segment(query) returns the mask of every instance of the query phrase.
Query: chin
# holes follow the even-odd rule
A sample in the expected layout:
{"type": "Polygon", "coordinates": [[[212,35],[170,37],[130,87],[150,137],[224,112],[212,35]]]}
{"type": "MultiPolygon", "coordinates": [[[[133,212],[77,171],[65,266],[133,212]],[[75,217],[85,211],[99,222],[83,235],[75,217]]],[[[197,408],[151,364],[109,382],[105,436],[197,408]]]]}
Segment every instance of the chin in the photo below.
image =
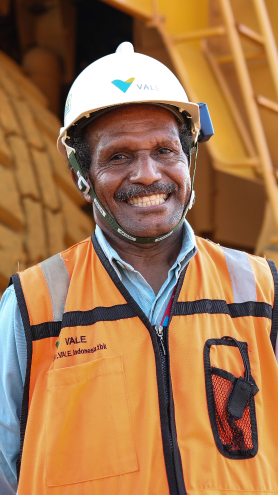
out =
{"type": "Polygon", "coordinates": [[[134,226],[128,225],[121,225],[122,228],[129,233],[137,237],[155,237],[160,236],[167,233],[173,229],[176,225],[175,223],[173,226],[166,226],[160,227],[154,226],[152,229],[149,224],[145,229],[140,226],[140,228],[135,229],[134,226]]]}

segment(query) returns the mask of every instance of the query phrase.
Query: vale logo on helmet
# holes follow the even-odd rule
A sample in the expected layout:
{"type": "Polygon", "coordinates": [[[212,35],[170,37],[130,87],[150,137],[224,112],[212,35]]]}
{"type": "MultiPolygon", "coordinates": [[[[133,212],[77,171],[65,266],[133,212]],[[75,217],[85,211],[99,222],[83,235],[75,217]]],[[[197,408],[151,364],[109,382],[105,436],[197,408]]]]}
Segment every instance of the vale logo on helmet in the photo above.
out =
{"type": "Polygon", "coordinates": [[[115,86],[123,92],[126,93],[126,92],[129,88],[133,82],[135,78],[129,78],[128,80],[124,81],[117,79],[111,82],[115,85],[115,86]]]}
{"type": "MultiPolygon", "coordinates": [[[[125,81],[118,79],[111,81],[111,83],[123,92],[126,93],[129,88],[134,81],[136,79],[132,77],[125,81]]],[[[142,91],[159,91],[159,89],[157,85],[148,84],[144,83],[137,83],[136,85],[139,90],[142,91]]]]}

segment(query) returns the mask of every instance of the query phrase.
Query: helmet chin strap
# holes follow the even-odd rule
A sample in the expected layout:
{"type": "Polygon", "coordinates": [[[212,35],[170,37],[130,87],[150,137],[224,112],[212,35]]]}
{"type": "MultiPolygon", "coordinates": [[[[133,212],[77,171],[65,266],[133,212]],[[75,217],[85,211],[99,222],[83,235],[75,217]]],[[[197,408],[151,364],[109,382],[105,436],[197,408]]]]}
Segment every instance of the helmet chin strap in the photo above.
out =
{"type": "MultiPolygon", "coordinates": [[[[87,182],[81,165],[75,149],[67,145],[65,141],[68,136],[63,136],[62,141],[66,149],[68,158],[71,166],[75,172],[78,178],[78,187],[80,191],[89,195],[100,213],[109,226],[119,235],[135,243],[145,244],[158,242],[172,235],[182,224],[189,209],[191,209],[195,201],[195,193],[193,189],[196,169],[198,150],[198,143],[197,138],[195,143],[196,149],[195,153],[194,166],[191,185],[190,198],[186,205],[181,218],[177,225],[170,231],[159,236],[153,237],[138,237],[127,232],[111,217],[99,200],[93,188],[87,182]]],[[[190,160],[191,162],[191,155],[190,160]]]]}

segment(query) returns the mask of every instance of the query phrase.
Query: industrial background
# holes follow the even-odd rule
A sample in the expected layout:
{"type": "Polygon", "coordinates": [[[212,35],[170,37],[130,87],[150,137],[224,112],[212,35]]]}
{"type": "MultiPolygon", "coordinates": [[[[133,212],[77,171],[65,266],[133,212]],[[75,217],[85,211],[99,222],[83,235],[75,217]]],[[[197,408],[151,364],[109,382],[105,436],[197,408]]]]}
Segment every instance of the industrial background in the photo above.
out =
{"type": "Polygon", "coordinates": [[[56,151],[56,141],[63,116],[63,109],[68,90],[76,76],[89,64],[100,57],[113,52],[122,41],[132,41],[136,51],[155,57],[165,64],[177,75],[191,101],[208,103],[216,135],[206,144],[200,146],[196,182],[196,202],[188,217],[196,233],[224,245],[268,257],[278,262],[278,58],[277,53],[278,31],[278,15],[277,0],[111,0],[0,0],[0,295],[7,285],[10,275],[50,256],[91,235],[94,228],[90,205],[85,205],[83,199],[71,181],[66,161],[56,151]]]}

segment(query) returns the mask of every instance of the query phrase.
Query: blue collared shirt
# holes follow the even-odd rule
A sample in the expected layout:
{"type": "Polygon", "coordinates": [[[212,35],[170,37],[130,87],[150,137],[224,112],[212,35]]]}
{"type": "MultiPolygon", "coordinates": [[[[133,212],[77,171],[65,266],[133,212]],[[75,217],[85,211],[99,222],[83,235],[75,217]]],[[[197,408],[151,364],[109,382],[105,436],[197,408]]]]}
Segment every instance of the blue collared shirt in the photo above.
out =
{"type": "MultiPolygon", "coordinates": [[[[3,295],[0,305],[0,431],[0,495],[14,495],[17,489],[16,472],[16,461],[19,457],[20,437],[20,424],[21,406],[25,377],[27,356],[24,330],[13,286],[10,286],[3,295]]],[[[169,271],[167,279],[156,296],[153,290],[140,273],[127,263],[123,261],[117,253],[109,244],[98,225],[95,232],[96,237],[102,249],[124,285],[151,322],[153,324],[160,324],[172,293],[181,272],[197,251],[194,233],[187,221],[184,222],[182,246],[176,261],[169,271]]]]}
{"type": "Polygon", "coordinates": [[[189,224],[185,221],[183,232],[182,247],[174,265],[169,270],[167,279],[164,283],[156,296],[153,290],[144,277],[129,264],[123,261],[115,250],[109,245],[104,236],[101,229],[97,226],[95,231],[96,237],[101,247],[123,284],[149,319],[152,325],[160,324],[172,293],[181,272],[188,263],[192,257],[196,254],[197,250],[195,238],[193,231],[189,224]]]}

